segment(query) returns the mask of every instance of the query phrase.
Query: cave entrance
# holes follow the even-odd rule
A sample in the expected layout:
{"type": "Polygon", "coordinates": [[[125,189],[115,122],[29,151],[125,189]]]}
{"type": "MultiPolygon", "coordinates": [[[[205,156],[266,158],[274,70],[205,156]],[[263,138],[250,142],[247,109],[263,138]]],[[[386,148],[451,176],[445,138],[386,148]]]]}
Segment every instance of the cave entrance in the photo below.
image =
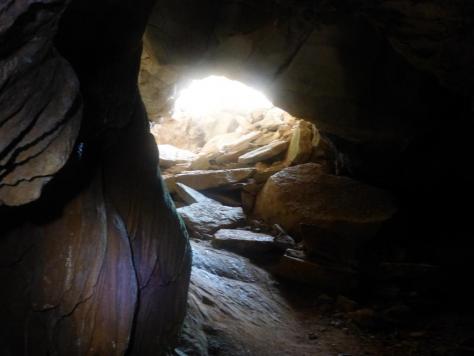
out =
{"type": "MultiPolygon", "coordinates": [[[[251,215],[256,196],[268,177],[282,169],[311,159],[313,148],[317,146],[320,136],[315,126],[307,121],[296,118],[274,105],[264,94],[240,82],[220,76],[211,76],[198,80],[193,80],[175,96],[173,109],[168,116],[163,116],[151,123],[151,131],[157,143],[160,154],[160,167],[165,181],[178,208],[191,204],[201,199],[210,198],[225,206],[242,208],[247,215],[251,215]]],[[[215,231],[205,228],[205,232],[212,235],[215,231]]],[[[233,219],[223,226],[233,226],[233,219]]],[[[193,227],[188,225],[188,229],[194,234],[193,227]]]]}

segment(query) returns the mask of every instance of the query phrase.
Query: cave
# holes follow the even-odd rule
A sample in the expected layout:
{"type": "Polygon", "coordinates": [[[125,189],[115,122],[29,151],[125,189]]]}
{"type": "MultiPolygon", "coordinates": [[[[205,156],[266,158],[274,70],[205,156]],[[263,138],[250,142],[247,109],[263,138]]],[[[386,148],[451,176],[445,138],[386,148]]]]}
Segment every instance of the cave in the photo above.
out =
{"type": "Polygon", "coordinates": [[[467,0],[331,1],[201,1],[15,0],[0,2],[0,308],[0,355],[418,355],[461,356],[474,354],[474,289],[469,277],[474,254],[469,231],[474,184],[469,162],[474,102],[474,4],[467,0]],[[243,95],[238,109],[216,112],[226,100],[222,86],[210,94],[213,104],[200,84],[214,82],[250,87],[259,100],[243,95]],[[194,118],[187,109],[197,110],[194,118]]]}

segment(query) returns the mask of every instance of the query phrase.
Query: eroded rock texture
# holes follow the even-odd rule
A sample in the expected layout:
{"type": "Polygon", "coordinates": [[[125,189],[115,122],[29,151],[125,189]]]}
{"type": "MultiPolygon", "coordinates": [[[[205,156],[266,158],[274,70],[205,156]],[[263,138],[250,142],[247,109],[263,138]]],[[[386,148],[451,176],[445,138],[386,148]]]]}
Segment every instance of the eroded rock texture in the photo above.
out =
{"type": "Polygon", "coordinates": [[[0,104],[0,204],[18,205],[37,200],[25,206],[13,208],[2,207],[0,211],[0,311],[2,315],[0,330],[0,354],[5,355],[72,355],[144,355],[165,353],[175,340],[184,317],[191,256],[187,235],[159,178],[157,150],[149,131],[147,118],[136,86],[142,34],[152,1],[111,3],[107,1],[7,1],[0,4],[1,67],[0,104]],[[83,105],[82,126],[80,111],[79,81],[83,105]],[[39,198],[42,186],[54,176],[39,198]],[[61,22],[56,39],[55,34],[61,14],[61,22]],[[58,50],[71,64],[59,56],[58,50]],[[53,38],[58,49],[53,49],[53,38]]]}
{"type": "Polygon", "coordinates": [[[81,114],[81,105],[78,80],[70,66],[58,53],[53,46],[53,38],[60,16],[67,2],[47,1],[3,1],[0,5],[0,134],[0,205],[20,205],[36,200],[40,195],[43,187],[66,162],[73,148],[79,129],[81,114]]]}

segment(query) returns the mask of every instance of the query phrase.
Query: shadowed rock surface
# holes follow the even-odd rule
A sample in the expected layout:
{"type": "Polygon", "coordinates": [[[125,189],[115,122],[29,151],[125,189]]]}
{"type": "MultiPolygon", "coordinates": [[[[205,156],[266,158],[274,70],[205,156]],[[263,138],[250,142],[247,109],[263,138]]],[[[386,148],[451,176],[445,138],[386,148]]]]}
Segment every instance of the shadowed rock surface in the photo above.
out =
{"type": "Polygon", "coordinates": [[[2,283],[0,306],[3,320],[0,327],[0,354],[5,355],[29,354],[132,355],[164,354],[176,339],[184,317],[190,269],[191,252],[184,226],[179,219],[159,177],[157,148],[149,131],[148,121],[136,85],[141,48],[141,38],[152,1],[128,1],[113,5],[106,1],[7,1],[0,4],[1,67],[0,106],[0,204],[19,205],[38,199],[25,207],[3,208],[0,212],[0,276],[2,283]],[[83,112],[81,124],[79,82],[81,86],[83,112]],[[70,63],[66,62],[52,45],[54,40],[59,51],[70,63]],[[42,186],[53,178],[40,196],[42,186]],[[58,33],[55,37],[59,19],[63,13],[58,33]]]}
{"type": "Polygon", "coordinates": [[[0,314],[0,355],[151,355],[172,353],[188,307],[184,332],[177,350],[200,355],[267,355],[290,354],[456,355],[473,353],[472,287],[465,275],[472,265],[470,205],[474,197],[471,159],[474,83],[474,5],[471,0],[381,1],[358,0],[330,1],[163,1],[141,0],[5,0],[0,2],[0,314]],[[170,155],[167,165],[180,161],[172,175],[184,177],[181,182],[206,191],[209,198],[184,207],[207,237],[223,226],[222,212],[232,211],[232,223],[250,223],[246,228],[261,232],[265,225],[245,218],[255,208],[289,230],[300,223],[298,241],[269,270],[291,282],[280,289],[271,275],[242,257],[210,247],[207,242],[193,245],[196,252],[188,302],[191,252],[187,234],[160,177],[157,149],[136,84],[141,63],[141,90],[153,122],[170,109],[171,97],[191,79],[212,74],[225,75],[265,90],[274,104],[307,121],[292,133],[276,115],[263,115],[270,132],[232,132],[235,122],[205,124],[215,132],[230,134],[207,143],[200,130],[182,127],[181,142],[191,138],[188,149],[203,148],[204,157],[170,155]],[[269,150],[275,162],[260,162],[243,174],[238,159],[252,148],[262,147],[282,138],[288,153],[269,150]],[[357,270],[358,289],[352,292],[363,301],[307,290],[305,284],[351,286],[353,268],[357,270]],[[270,186],[283,176],[297,184],[311,182],[312,189],[301,191],[270,186]],[[285,173],[304,170],[306,161],[324,163],[300,180],[285,173]],[[396,215],[385,189],[396,195],[400,209],[396,215]],[[216,177],[212,164],[234,164],[216,177]],[[439,307],[442,302],[454,309],[454,316],[439,307]],[[140,60],[144,29],[147,49],[140,60]],[[300,221],[284,220],[294,212],[300,221]],[[342,271],[343,280],[335,279],[335,271],[342,271]],[[261,202],[268,190],[271,202],[261,202]],[[206,200],[214,197],[228,206],[206,200]],[[294,200],[303,204],[286,209],[294,200]]]}

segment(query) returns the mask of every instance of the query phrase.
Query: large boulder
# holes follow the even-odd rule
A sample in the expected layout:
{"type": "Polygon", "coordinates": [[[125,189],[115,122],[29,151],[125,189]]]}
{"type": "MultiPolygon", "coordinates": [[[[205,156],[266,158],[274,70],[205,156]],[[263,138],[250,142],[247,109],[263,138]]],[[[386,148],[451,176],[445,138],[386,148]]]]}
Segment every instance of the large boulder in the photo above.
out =
{"type": "Polygon", "coordinates": [[[215,231],[224,228],[230,228],[242,225],[245,221],[245,216],[241,207],[233,207],[225,206],[214,200],[210,199],[206,200],[202,200],[196,203],[176,209],[184,221],[192,236],[200,238],[210,238],[215,231]]]}
{"type": "Polygon", "coordinates": [[[391,196],[386,192],[382,190],[345,177],[332,175],[324,173],[319,164],[309,163],[287,168],[271,176],[259,194],[255,205],[254,214],[270,223],[278,223],[289,232],[299,232],[300,224],[309,224],[316,225],[340,235],[361,238],[366,238],[374,235],[382,223],[390,218],[396,210],[391,196]]]}

